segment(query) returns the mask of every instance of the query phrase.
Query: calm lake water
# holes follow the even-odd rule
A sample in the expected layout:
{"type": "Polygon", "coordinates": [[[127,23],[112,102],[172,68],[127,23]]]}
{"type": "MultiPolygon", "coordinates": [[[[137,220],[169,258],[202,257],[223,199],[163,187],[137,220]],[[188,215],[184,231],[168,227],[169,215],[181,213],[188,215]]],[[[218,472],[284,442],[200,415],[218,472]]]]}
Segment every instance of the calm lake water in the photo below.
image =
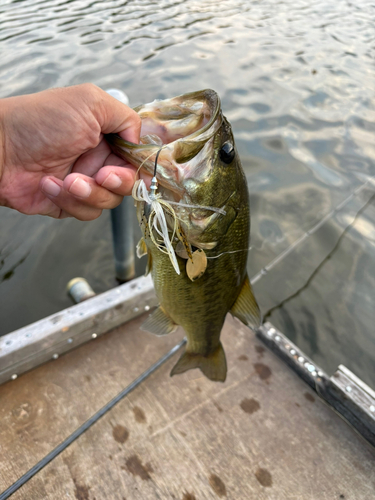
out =
{"type": "MultiPolygon", "coordinates": [[[[341,362],[375,388],[375,132],[374,79],[375,6],[372,1],[242,0],[133,1],[45,0],[2,0],[0,7],[0,97],[36,92],[51,87],[93,82],[103,88],[115,87],[125,91],[134,105],[204,88],[214,88],[221,97],[225,115],[230,119],[249,185],[252,214],[252,236],[248,267],[263,314],[331,374],[341,362]]],[[[73,220],[58,221],[38,216],[28,217],[0,207],[0,336],[71,305],[64,289],[70,278],[84,275],[98,294],[115,285],[109,212],[89,224],[73,220]]],[[[142,273],[143,261],[138,262],[138,272],[142,273]]]]}

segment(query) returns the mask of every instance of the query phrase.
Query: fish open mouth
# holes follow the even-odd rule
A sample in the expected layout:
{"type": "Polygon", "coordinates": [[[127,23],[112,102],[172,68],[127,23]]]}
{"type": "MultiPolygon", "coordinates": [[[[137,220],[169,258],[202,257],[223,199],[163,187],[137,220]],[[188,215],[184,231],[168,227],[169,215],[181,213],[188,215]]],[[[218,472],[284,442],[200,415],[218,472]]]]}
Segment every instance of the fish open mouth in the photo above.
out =
{"type": "Polygon", "coordinates": [[[142,121],[141,136],[141,144],[153,144],[154,139],[160,147],[182,139],[193,140],[210,128],[210,126],[215,118],[220,107],[220,102],[217,93],[211,90],[204,90],[165,100],[155,100],[154,102],[136,107],[135,110],[140,116],[142,121]]]}
{"type": "Polygon", "coordinates": [[[190,93],[164,100],[157,100],[134,108],[141,118],[142,122],[140,144],[136,144],[125,141],[115,134],[108,134],[106,138],[114,152],[145,172],[153,176],[156,154],[160,150],[157,165],[156,176],[161,186],[173,193],[174,199],[181,199],[187,194],[185,181],[192,178],[197,182],[203,182],[210,174],[212,166],[213,140],[222,123],[220,100],[216,92],[210,89],[190,93]]]}

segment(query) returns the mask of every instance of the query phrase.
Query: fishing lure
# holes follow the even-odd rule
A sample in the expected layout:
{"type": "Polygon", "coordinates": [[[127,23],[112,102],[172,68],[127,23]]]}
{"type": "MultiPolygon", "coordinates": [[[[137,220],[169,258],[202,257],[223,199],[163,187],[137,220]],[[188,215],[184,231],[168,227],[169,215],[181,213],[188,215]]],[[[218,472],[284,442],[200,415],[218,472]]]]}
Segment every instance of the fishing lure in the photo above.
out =
{"type": "Polygon", "coordinates": [[[132,191],[132,196],[136,202],[145,202],[144,211],[150,233],[150,238],[159,251],[168,255],[173,266],[177,274],[180,275],[180,269],[172,242],[177,237],[182,245],[179,250],[176,246],[178,256],[187,259],[186,269],[188,277],[193,281],[202,276],[207,266],[207,258],[204,250],[198,249],[193,252],[192,248],[182,228],[175,211],[171,205],[175,205],[186,208],[200,208],[216,212],[225,215],[226,211],[221,208],[197,205],[193,205],[162,199],[161,193],[158,193],[158,182],[156,176],[158,158],[162,148],[156,154],[154,172],[151,182],[150,189],[148,192],[145,182],[141,179],[136,181],[132,191]],[[168,226],[167,218],[171,221],[172,231],[171,237],[168,226]]]}

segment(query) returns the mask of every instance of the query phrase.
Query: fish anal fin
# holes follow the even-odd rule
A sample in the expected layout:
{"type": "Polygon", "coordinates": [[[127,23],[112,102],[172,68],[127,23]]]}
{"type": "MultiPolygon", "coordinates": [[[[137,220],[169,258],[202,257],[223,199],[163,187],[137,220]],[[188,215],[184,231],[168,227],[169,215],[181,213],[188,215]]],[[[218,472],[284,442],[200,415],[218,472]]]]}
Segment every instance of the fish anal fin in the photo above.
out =
{"type": "Polygon", "coordinates": [[[149,332],[159,336],[165,335],[173,332],[177,327],[177,326],[167,314],[160,305],[148,318],[141,326],[141,330],[149,332]]]}
{"type": "Polygon", "coordinates": [[[253,293],[251,285],[247,274],[242,286],[241,290],[236,300],[230,311],[232,315],[236,317],[241,320],[244,324],[255,330],[261,325],[262,321],[262,316],[258,305],[253,293]]]}
{"type": "Polygon", "coordinates": [[[199,368],[204,375],[209,379],[213,381],[219,381],[223,382],[226,380],[227,368],[225,355],[221,342],[214,352],[206,356],[200,355],[202,354],[191,353],[187,351],[183,353],[178,361],[170,373],[171,376],[183,373],[191,369],[199,368]]]}

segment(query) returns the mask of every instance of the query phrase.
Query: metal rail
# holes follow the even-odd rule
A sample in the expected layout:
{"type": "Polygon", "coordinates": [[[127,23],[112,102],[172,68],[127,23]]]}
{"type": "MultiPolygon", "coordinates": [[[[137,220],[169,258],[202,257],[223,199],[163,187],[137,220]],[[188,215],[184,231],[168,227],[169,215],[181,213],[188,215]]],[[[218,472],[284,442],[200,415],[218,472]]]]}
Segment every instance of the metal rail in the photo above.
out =
{"type": "Polygon", "coordinates": [[[329,404],[340,414],[371,444],[375,447],[375,392],[347,368],[341,364],[331,378],[283,334],[275,328],[272,324],[267,322],[257,332],[257,336],[276,354],[287,364],[329,404]]]}

